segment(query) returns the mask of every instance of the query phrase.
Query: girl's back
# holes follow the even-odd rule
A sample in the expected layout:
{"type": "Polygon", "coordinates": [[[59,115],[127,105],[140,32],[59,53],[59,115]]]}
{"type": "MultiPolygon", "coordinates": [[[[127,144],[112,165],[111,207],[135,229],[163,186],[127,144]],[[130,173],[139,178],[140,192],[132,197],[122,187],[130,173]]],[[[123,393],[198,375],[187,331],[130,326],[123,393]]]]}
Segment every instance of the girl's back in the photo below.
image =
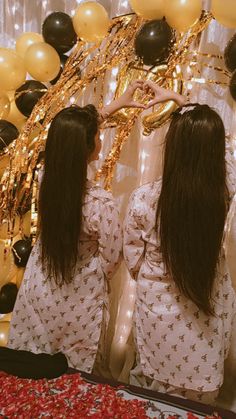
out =
{"type": "MultiPolygon", "coordinates": [[[[235,168],[225,144],[225,132],[223,123],[219,115],[206,105],[186,105],[174,114],[166,137],[163,174],[161,182],[155,182],[139,188],[131,197],[125,223],[124,253],[128,268],[137,282],[137,299],[135,313],[135,328],[139,368],[147,379],[166,386],[172,385],[181,389],[195,391],[199,397],[204,393],[211,392],[215,395],[223,380],[224,359],[229,348],[233,317],[236,310],[235,295],[227,269],[222,247],[224,226],[231,197],[235,192],[236,181],[235,168]]],[[[163,387],[155,387],[161,391],[164,391],[163,387]]]]}
{"type": "Polygon", "coordinates": [[[219,263],[212,297],[215,316],[208,316],[201,310],[188,298],[181,293],[170,275],[166,272],[160,247],[160,239],[156,232],[156,216],[157,204],[161,188],[161,181],[144,185],[135,191],[131,197],[124,230],[124,254],[127,265],[133,277],[137,279],[137,298],[135,312],[136,338],[137,346],[143,373],[147,376],[165,383],[170,383],[175,386],[202,391],[213,391],[222,384],[224,360],[229,348],[231,332],[231,324],[236,308],[236,299],[226,267],[224,255],[222,251],[219,263]]]}
{"type": "Polygon", "coordinates": [[[91,372],[95,359],[103,324],[106,329],[107,303],[107,282],[113,273],[119,262],[121,250],[121,231],[118,220],[118,212],[111,195],[102,189],[87,181],[86,194],[84,200],[82,229],[79,242],[79,255],[74,272],[73,281],[58,287],[53,278],[49,279],[42,268],[41,253],[40,248],[41,244],[39,239],[32,252],[25,273],[14,310],[8,344],[12,348],[31,351],[35,353],[53,353],[61,351],[66,355],[70,366],[84,371],[91,372]]]}

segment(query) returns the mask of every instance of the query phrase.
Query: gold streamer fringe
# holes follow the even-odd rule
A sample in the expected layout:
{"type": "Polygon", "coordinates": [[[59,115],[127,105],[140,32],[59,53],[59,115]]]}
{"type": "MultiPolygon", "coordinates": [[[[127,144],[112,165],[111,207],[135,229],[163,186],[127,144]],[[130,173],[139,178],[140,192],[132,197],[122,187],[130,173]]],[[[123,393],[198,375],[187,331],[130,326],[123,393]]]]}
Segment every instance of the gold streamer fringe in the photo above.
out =
{"type": "MultiPolygon", "coordinates": [[[[12,221],[18,212],[22,213],[27,203],[31,199],[32,226],[31,231],[33,237],[36,237],[37,215],[37,196],[38,190],[37,173],[38,155],[44,148],[48,129],[52,120],[57,113],[66,106],[72,95],[77,94],[77,100],[82,96],[86,88],[93,84],[95,90],[100,84],[101,92],[97,102],[102,106],[104,93],[104,84],[107,73],[114,67],[118,68],[117,82],[124,85],[127,75],[122,70],[128,65],[143,78],[150,78],[166,88],[169,82],[177,79],[182,82],[186,82],[183,77],[173,77],[176,68],[195,60],[198,37],[207,26],[212,18],[210,13],[204,12],[200,20],[185,34],[177,39],[168,61],[168,66],[163,76],[158,75],[153,68],[145,69],[140,61],[135,58],[133,44],[136,31],[144,21],[135,15],[127,15],[113,19],[107,38],[99,45],[89,46],[81,42],[77,44],[65,65],[62,75],[56,84],[50,88],[38,102],[27,121],[23,130],[18,139],[11,144],[6,152],[10,158],[10,163],[2,178],[0,186],[1,201],[0,208],[0,221],[4,218],[8,218],[9,222],[8,237],[12,240],[12,221]],[[39,121],[43,121],[37,138],[32,149],[29,149],[33,131],[39,126],[39,121]],[[191,57],[189,57],[189,47],[195,44],[191,57]]],[[[106,189],[111,189],[115,166],[119,158],[123,146],[126,141],[138,115],[143,111],[139,109],[135,109],[123,115],[125,123],[119,123],[112,148],[97,175],[97,179],[104,178],[106,189]]],[[[116,118],[106,122],[106,127],[117,124],[116,118]]],[[[222,84],[222,82],[208,80],[204,83],[222,84]]],[[[189,81],[198,82],[193,73],[189,81]]],[[[150,95],[146,95],[144,99],[145,104],[150,99],[150,95]]],[[[197,53],[210,58],[215,56],[207,54],[197,53]]],[[[221,71],[220,66],[217,71],[221,71]]]]}

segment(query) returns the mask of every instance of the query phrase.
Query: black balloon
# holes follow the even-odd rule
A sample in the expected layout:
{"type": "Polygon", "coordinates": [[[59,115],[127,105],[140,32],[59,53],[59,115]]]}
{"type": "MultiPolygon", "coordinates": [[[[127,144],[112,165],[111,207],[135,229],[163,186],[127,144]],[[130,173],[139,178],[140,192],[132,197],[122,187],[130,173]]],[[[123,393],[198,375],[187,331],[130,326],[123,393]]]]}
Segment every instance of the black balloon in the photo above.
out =
{"type": "Polygon", "coordinates": [[[13,124],[8,121],[4,120],[0,120],[0,152],[4,150],[5,147],[9,145],[12,141],[18,137],[19,133],[18,129],[13,124]]]}
{"type": "Polygon", "coordinates": [[[51,45],[61,54],[62,54],[70,50],[75,44],[77,40],[77,36],[73,26],[72,20],[70,16],[65,13],[61,12],[53,12],[46,18],[43,24],[42,31],[43,37],[45,41],[51,45]]]}
{"type": "Polygon", "coordinates": [[[3,314],[11,313],[13,310],[17,295],[18,290],[16,284],[12,283],[7,283],[1,288],[0,293],[0,313],[3,314]]]}
{"type": "Polygon", "coordinates": [[[230,91],[231,95],[236,102],[236,70],[235,70],[230,81],[230,91]]]}
{"type": "Polygon", "coordinates": [[[60,57],[61,64],[60,65],[60,70],[57,76],[51,81],[49,82],[53,85],[56,84],[56,83],[59,79],[61,75],[67,60],[69,57],[67,55],[61,54],[60,57]]]}
{"type": "Polygon", "coordinates": [[[144,24],[139,31],[136,36],[135,41],[135,51],[137,56],[143,59],[144,64],[149,65],[161,64],[167,61],[172,46],[174,41],[174,32],[170,27],[165,20],[153,20],[144,24]]]}
{"type": "Polygon", "coordinates": [[[224,54],[225,64],[229,71],[233,72],[236,68],[236,34],[235,34],[228,43],[225,50],[224,54]]]}
{"type": "Polygon", "coordinates": [[[21,113],[27,117],[29,117],[34,107],[38,101],[45,93],[47,89],[45,85],[38,81],[32,80],[26,82],[17,89],[15,93],[15,102],[17,107],[21,113]],[[23,93],[19,96],[17,98],[17,94],[21,92],[26,90],[30,90],[30,91],[23,93]]]}
{"type": "Polygon", "coordinates": [[[25,267],[26,265],[32,249],[31,242],[28,238],[27,240],[20,240],[16,242],[13,246],[12,251],[13,251],[14,259],[15,264],[19,267],[25,267]]]}

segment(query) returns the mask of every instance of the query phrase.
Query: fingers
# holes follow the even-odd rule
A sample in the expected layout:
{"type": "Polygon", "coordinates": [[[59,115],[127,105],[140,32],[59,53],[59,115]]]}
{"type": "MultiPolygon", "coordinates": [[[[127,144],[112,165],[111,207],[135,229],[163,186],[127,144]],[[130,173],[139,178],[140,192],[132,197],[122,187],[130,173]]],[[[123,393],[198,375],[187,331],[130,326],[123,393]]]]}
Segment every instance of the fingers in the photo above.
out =
{"type": "Polygon", "coordinates": [[[161,100],[156,97],[157,98],[155,98],[148,103],[145,107],[145,109],[148,109],[156,105],[157,104],[162,102],[161,100]]]}
{"type": "Polygon", "coordinates": [[[131,85],[135,84],[139,85],[143,85],[144,83],[144,81],[139,79],[135,80],[131,83],[131,85]]]}
{"type": "Polygon", "coordinates": [[[146,109],[146,105],[142,104],[138,102],[131,102],[130,105],[130,107],[137,108],[146,109]]]}
{"type": "Polygon", "coordinates": [[[149,89],[154,90],[158,87],[153,81],[149,80],[148,80],[144,82],[143,87],[145,89],[149,89]]]}
{"type": "Polygon", "coordinates": [[[138,88],[141,88],[142,89],[144,84],[143,80],[137,80],[133,81],[130,85],[130,89],[134,91],[138,88]]]}

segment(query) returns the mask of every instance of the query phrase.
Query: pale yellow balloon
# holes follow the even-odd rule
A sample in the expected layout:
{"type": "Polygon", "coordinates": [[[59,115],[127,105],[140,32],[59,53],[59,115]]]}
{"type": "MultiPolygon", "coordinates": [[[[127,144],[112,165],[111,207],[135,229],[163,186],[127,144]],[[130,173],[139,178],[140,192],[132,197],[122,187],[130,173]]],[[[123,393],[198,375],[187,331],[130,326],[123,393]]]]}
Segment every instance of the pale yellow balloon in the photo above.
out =
{"type": "Polygon", "coordinates": [[[132,8],[135,13],[141,16],[146,19],[159,19],[163,18],[164,14],[164,0],[130,0],[130,3],[132,8]]]}
{"type": "Polygon", "coordinates": [[[35,79],[42,82],[48,82],[54,79],[58,74],[60,70],[60,59],[59,55],[55,49],[50,45],[44,42],[40,42],[32,45],[28,48],[25,54],[24,63],[25,61],[25,66],[30,75],[35,79]]]}
{"type": "Polygon", "coordinates": [[[181,32],[185,32],[200,18],[202,9],[202,4],[201,0],[165,0],[165,4],[164,9],[166,19],[168,24],[173,28],[181,32]]]}
{"type": "Polygon", "coordinates": [[[4,322],[0,322],[0,345],[1,347],[5,347],[7,345],[9,332],[10,326],[10,322],[8,321],[2,321],[4,322]]]}
{"type": "Polygon", "coordinates": [[[5,284],[11,281],[16,274],[17,268],[15,264],[14,263],[14,258],[11,249],[7,248],[6,250],[5,245],[5,241],[1,239],[0,244],[0,287],[1,287],[5,284]]]}
{"type": "Polygon", "coordinates": [[[16,41],[16,51],[23,59],[28,48],[32,45],[36,43],[43,42],[43,38],[40,34],[32,32],[26,32],[19,36],[16,41]]]}
{"type": "Polygon", "coordinates": [[[83,40],[87,42],[98,42],[102,40],[107,34],[109,27],[110,23],[108,15],[106,10],[101,4],[90,1],[89,2],[83,3],[77,8],[75,14],[73,18],[73,23],[75,31],[79,37],[83,40]]]}
{"type": "Polygon", "coordinates": [[[14,96],[15,91],[9,91],[11,92],[7,92],[10,102],[10,110],[8,115],[5,119],[15,125],[18,129],[20,132],[22,129],[27,119],[18,109],[15,103],[14,96]]]}
{"type": "Polygon", "coordinates": [[[234,0],[212,0],[212,4],[211,9],[213,15],[216,20],[223,25],[229,28],[236,28],[236,1],[234,0]]]}
{"type": "MultiPolygon", "coordinates": [[[[4,240],[8,239],[8,221],[7,219],[3,219],[3,220],[0,227],[0,240],[4,240]]],[[[13,236],[17,235],[19,233],[20,225],[20,217],[18,216],[16,216],[15,219],[13,232],[13,236]]]]}
{"type": "Polygon", "coordinates": [[[26,76],[26,71],[23,59],[17,54],[13,51],[9,49],[0,48],[0,89],[4,90],[12,90],[16,89],[24,83],[26,76]]]}
{"type": "Polygon", "coordinates": [[[8,314],[4,314],[0,315],[0,322],[9,322],[11,321],[12,313],[6,313],[8,314]]]}
{"type": "Polygon", "coordinates": [[[8,96],[4,93],[0,93],[0,119],[4,119],[8,116],[10,109],[10,102],[8,96]]]}
{"type": "Polygon", "coordinates": [[[18,289],[19,289],[22,282],[24,276],[25,268],[22,268],[18,267],[17,269],[16,280],[16,284],[18,289]]]}

